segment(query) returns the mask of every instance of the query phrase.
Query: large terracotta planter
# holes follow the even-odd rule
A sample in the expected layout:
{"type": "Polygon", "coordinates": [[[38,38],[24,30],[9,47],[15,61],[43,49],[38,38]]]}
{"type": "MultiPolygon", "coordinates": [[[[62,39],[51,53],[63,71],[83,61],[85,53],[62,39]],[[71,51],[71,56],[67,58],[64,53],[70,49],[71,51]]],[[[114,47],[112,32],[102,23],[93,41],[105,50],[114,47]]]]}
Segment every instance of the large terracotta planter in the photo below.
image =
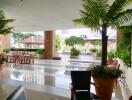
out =
{"type": "Polygon", "coordinates": [[[93,80],[95,84],[99,85],[99,87],[95,87],[96,93],[96,95],[100,97],[101,99],[102,100],[111,100],[113,90],[115,81],[116,81],[116,78],[106,79],[101,78],[97,77],[93,77],[93,80]]]}

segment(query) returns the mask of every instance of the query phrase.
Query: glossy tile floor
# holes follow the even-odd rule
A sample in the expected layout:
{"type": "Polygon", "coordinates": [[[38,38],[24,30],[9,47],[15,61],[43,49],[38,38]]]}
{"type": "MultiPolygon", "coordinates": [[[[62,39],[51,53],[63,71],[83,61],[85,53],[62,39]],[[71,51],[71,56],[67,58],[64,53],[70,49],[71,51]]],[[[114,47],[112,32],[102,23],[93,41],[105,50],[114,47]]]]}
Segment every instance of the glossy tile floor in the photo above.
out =
{"type": "MultiPolygon", "coordinates": [[[[56,100],[65,100],[69,98],[70,98],[70,92],[69,85],[71,82],[70,75],[70,71],[73,70],[86,70],[91,62],[96,64],[101,62],[96,60],[90,56],[84,56],[78,60],[70,59],[65,55],[62,56],[66,56],[61,61],[53,60],[35,60],[35,64],[31,65],[18,65],[14,66],[13,64],[6,64],[6,65],[2,70],[1,68],[0,76],[3,77],[5,78],[3,79],[8,79],[17,80],[18,82],[22,82],[28,90],[29,100],[35,100],[35,97],[42,98],[40,97],[43,96],[44,98],[44,94],[43,95],[40,94],[44,93],[47,97],[48,94],[51,96],[50,94],[55,95],[54,98],[60,98],[61,96],[65,98],[57,99],[56,100]],[[34,98],[30,95],[34,94],[34,98]],[[32,90],[34,90],[36,91],[32,91],[32,90]],[[41,96],[37,96],[40,95],[42,95],[41,96]],[[48,93],[47,95],[46,94],[47,93],[48,93]],[[36,93],[36,97],[35,95],[36,93]],[[92,62],[93,61],[95,62],[92,62]]],[[[117,86],[116,86],[113,93],[113,100],[122,100],[122,99],[119,87],[117,86]]],[[[51,99],[37,99],[40,100],[51,100],[51,99]]],[[[92,87],[91,91],[94,92],[94,88],[92,87]]],[[[53,99],[52,100],[55,100],[53,99]]]]}

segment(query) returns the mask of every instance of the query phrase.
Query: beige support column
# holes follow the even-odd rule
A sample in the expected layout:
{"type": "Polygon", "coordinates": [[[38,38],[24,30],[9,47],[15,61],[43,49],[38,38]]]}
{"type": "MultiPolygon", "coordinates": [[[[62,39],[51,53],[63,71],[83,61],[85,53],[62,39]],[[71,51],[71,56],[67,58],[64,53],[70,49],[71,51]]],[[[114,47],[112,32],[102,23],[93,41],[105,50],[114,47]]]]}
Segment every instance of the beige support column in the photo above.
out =
{"type": "Polygon", "coordinates": [[[0,35],[0,50],[2,50],[6,48],[10,48],[10,42],[11,44],[10,38],[10,34],[6,34],[8,35],[0,35]]]}
{"type": "Polygon", "coordinates": [[[56,45],[55,47],[56,41],[56,35],[54,31],[45,31],[44,36],[44,46],[45,50],[44,53],[44,58],[47,59],[51,59],[56,56],[56,45]]]}

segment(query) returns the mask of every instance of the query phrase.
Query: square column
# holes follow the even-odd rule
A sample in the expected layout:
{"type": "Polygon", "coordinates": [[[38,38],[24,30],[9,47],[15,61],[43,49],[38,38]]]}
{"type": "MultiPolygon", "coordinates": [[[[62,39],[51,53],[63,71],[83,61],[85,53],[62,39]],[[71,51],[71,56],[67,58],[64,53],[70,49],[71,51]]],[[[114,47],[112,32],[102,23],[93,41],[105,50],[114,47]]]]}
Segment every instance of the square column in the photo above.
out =
{"type": "Polygon", "coordinates": [[[55,47],[56,43],[56,35],[54,31],[45,31],[44,34],[44,50],[45,48],[44,54],[44,58],[47,59],[51,59],[56,56],[56,45],[55,47]]]}
{"type": "Polygon", "coordinates": [[[0,35],[0,50],[7,48],[10,48],[10,34],[5,34],[7,35],[0,35]]]}

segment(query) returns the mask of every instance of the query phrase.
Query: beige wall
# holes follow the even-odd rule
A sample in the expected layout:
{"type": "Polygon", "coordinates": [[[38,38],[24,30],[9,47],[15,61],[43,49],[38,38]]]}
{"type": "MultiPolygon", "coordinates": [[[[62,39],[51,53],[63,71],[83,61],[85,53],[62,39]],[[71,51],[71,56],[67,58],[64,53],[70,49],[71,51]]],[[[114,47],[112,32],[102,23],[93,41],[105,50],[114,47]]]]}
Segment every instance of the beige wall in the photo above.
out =
{"type": "Polygon", "coordinates": [[[10,46],[10,41],[11,43],[10,38],[10,34],[6,35],[0,35],[0,50],[3,50],[5,48],[9,48],[10,46]]]}

